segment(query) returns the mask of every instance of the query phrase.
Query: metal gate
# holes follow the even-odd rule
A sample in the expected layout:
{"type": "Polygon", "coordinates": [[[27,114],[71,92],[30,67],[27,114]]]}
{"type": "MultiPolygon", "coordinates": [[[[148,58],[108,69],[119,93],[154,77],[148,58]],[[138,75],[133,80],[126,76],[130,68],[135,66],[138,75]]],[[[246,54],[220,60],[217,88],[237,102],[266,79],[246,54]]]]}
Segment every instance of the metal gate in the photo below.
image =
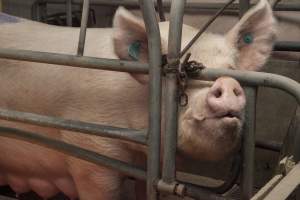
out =
{"type": "MultiPolygon", "coordinates": [[[[172,72],[166,74],[167,92],[165,105],[166,109],[165,114],[166,123],[163,160],[164,160],[162,170],[160,168],[160,143],[161,117],[162,65],[161,42],[158,24],[156,18],[154,2],[147,0],[139,0],[144,19],[148,37],[149,57],[149,63],[145,64],[137,62],[83,56],[90,0],[84,0],[81,27],[77,55],[70,55],[0,48],[0,57],[10,59],[87,68],[135,73],[149,73],[150,79],[149,89],[150,93],[149,116],[149,125],[148,130],[136,130],[107,126],[79,121],[69,120],[34,114],[0,109],[0,118],[3,119],[80,132],[88,134],[130,141],[148,146],[147,171],[127,163],[107,157],[85,149],[60,141],[29,132],[7,127],[0,127],[0,136],[11,137],[34,142],[47,147],[52,148],[76,157],[99,165],[103,165],[120,171],[130,176],[147,181],[147,200],[157,200],[159,191],[183,197],[187,196],[199,199],[228,199],[209,189],[176,180],[175,175],[175,158],[177,142],[177,109],[178,103],[177,98],[178,88],[176,74],[172,72]]],[[[246,89],[247,98],[246,117],[243,133],[242,188],[241,199],[251,199],[253,192],[254,155],[255,143],[254,139],[255,131],[255,109],[257,88],[261,86],[281,89],[295,97],[300,106],[300,83],[279,75],[257,72],[234,71],[225,69],[211,69],[207,68],[188,74],[191,79],[206,80],[214,80],[221,76],[231,76],[240,82],[246,89]]],[[[171,6],[169,42],[168,63],[180,60],[181,42],[181,29],[182,29],[185,0],[173,0],[171,6]]],[[[290,167],[291,172],[285,177],[283,173],[276,176],[258,194],[254,199],[275,199],[267,196],[273,187],[276,188],[268,195],[272,196],[274,192],[281,192],[280,188],[287,180],[296,179],[288,192],[292,192],[299,183],[300,179],[293,175],[300,172],[299,164],[290,167]]],[[[299,124],[299,108],[298,113],[295,117],[296,122],[294,130],[296,130],[292,138],[298,142],[300,137],[299,124]]],[[[293,159],[285,158],[294,163],[298,163],[300,154],[299,147],[295,146],[292,153],[293,159]]],[[[244,13],[249,7],[249,0],[240,0],[240,14],[244,13]]],[[[70,24],[71,0],[67,0],[68,10],[68,24],[70,24]]],[[[295,51],[300,50],[298,45],[295,51]]],[[[179,67],[179,62],[175,67],[179,67]]]]}

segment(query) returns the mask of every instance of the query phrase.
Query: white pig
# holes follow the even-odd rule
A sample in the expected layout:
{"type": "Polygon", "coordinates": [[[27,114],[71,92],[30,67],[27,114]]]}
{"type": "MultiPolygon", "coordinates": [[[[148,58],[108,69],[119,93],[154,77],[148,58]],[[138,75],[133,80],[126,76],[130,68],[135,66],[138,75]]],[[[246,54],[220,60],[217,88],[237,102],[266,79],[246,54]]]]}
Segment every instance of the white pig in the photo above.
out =
{"type": "MultiPolygon", "coordinates": [[[[74,68],[70,67],[0,59],[0,108],[9,109],[109,125],[139,129],[146,129],[148,124],[148,84],[145,77],[119,72],[74,68]]],[[[9,185],[17,193],[23,193],[32,190],[45,199],[50,197],[61,191],[71,199],[92,200],[115,200],[120,198],[119,193],[123,175],[114,170],[92,164],[61,153],[22,141],[0,137],[0,185],[9,185]]],[[[188,89],[189,105],[180,111],[178,146],[181,155],[201,160],[215,160],[225,159],[236,150],[240,140],[240,131],[242,126],[245,97],[243,90],[237,81],[228,77],[220,77],[209,87],[188,89]]],[[[261,0],[259,4],[247,12],[241,20],[225,35],[206,33],[191,47],[192,59],[202,63],[207,67],[217,67],[246,70],[257,70],[261,68],[271,52],[275,33],[275,23],[270,6],[266,0],[261,0]]],[[[0,47],[71,54],[75,54],[79,32],[78,28],[66,28],[47,25],[6,15],[0,13],[0,47]]],[[[142,63],[147,61],[147,38],[143,22],[121,7],[114,16],[114,28],[100,29],[88,29],[85,55],[97,57],[131,59],[128,49],[137,40],[141,45],[137,57],[142,63]]],[[[53,137],[108,156],[132,163],[142,151],[135,146],[116,140],[86,135],[50,128],[46,128],[1,120],[1,125],[16,127],[53,137]]],[[[166,54],[168,29],[168,22],[162,22],[160,26],[162,41],[162,50],[166,54]]],[[[184,24],[182,47],[186,44],[198,30],[184,24]]]]}

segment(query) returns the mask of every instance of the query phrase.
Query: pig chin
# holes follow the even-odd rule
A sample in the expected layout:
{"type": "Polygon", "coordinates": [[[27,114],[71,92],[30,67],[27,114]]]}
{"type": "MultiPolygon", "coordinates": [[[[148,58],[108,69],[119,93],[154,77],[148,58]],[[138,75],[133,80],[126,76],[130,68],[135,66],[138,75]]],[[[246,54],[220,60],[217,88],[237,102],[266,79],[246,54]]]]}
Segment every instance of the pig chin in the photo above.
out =
{"type": "Polygon", "coordinates": [[[239,149],[241,138],[241,128],[243,123],[242,119],[235,117],[230,117],[216,117],[208,118],[203,120],[199,120],[194,118],[182,120],[180,127],[179,139],[178,143],[179,151],[183,155],[194,159],[206,161],[219,161],[227,159],[233,155],[239,149]]]}

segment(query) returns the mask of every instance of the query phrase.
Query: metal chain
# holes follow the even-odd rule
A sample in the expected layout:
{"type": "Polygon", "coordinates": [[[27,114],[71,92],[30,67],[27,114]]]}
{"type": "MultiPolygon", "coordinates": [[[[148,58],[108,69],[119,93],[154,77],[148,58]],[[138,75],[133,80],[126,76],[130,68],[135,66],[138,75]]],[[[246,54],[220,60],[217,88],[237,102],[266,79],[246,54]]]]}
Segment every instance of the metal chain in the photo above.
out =
{"type": "Polygon", "coordinates": [[[167,73],[176,73],[179,86],[179,93],[178,97],[179,105],[183,107],[187,105],[188,103],[188,94],[187,96],[186,91],[188,84],[188,74],[193,73],[195,73],[205,68],[202,63],[199,63],[193,60],[191,61],[189,60],[192,53],[188,53],[185,58],[183,62],[181,64],[179,59],[172,62],[165,65],[164,66],[164,72],[167,73]],[[180,66],[177,68],[178,64],[180,66]]]}

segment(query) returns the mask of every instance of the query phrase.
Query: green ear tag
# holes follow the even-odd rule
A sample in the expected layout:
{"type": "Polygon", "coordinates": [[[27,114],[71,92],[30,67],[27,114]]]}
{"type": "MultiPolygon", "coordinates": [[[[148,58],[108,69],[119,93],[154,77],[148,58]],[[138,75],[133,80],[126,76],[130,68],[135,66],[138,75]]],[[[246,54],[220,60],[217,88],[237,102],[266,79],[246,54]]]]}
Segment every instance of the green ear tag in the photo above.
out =
{"type": "Polygon", "coordinates": [[[253,43],[253,37],[251,33],[248,33],[243,36],[243,40],[246,44],[250,44],[253,43]]]}
{"type": "Polygon", "coordinates": [[[141,47],[141,43],[140,41],[137,41],[133,42],[133,43],[129,45],[128,50],[128,55],[134,60],[139,60],[140,49],[141,47]]]}

